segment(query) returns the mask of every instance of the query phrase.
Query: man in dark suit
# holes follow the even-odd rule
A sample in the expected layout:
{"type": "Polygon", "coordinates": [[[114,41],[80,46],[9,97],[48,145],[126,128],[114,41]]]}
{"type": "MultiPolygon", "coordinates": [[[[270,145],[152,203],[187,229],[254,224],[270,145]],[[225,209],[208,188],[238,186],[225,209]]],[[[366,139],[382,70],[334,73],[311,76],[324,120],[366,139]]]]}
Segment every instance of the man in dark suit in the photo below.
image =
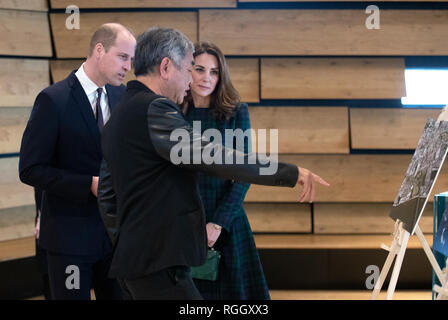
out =
{"type": "Polygon", "coordinates": [[[314,183],[329,184],[306,169],[284,163],[277,163],[279,169],[272,175],[260,175],[260,169],[271,166],[258,155],[256,164],[248,164],[249,155],[225,148],[219,143],[206,140],[195,134],[179,108],[189,88],[193,63],[193,44],[184,34],[172,29],[152,28],[139,36],[135,56],[135,73],[137,80],[128,82],[126,96],[117,107],[102,136],[104,159],[100,171],[99,202],[101,214],[105,221],[116,214],[116,222],[109,221],[108,229],[116,245],[110,275],[119,279],[123,287],[133,299],[202,299],[191,278],[189,267],[201,265],[205,260],[207,245],[204,210],[198,191],[195,173],[200,171],[223,178],[259,184],[294,187],[298,183],[304,185],[301,201],[314,198],[314,183]],[[191,160],[205,152],[231,158],[234,164],[205,164],[202,160],[177,163],[178,153],[172,154],[173,147],[181,143],[183,155],[191,160]],[[186,141],[179,141],[171,136],[175,129],[182,131],[181,136],[186,137],[186,141]],[[244,164],[235,164],[238,157],[244,158],[244,164]]]}
{"type": "Polygon", "coordinates": [[[136,40],[128,29],[118,24],[104,24],[92,36],[89,56],[79,69],[73,72],[65,79],[43,90],[37,97],[26,128],[23,135],[20,153],[19,172],[21,181],[42,190],[39,245],[47,251],[47,260],[51,293],[53,299],[90,299],[90,290],[93,285],[97,299],[121,299],[120,289],[116,281],[107,277],[112,255],[112,248],[98,210],[97,193],[99,170],[102,157],[101,142],[100,138],[103,126],[108,120],[113,109],[122,97],[125,90],[122,82],[126,74],[131,68],[131,60],[134,55],[136,40]]]}

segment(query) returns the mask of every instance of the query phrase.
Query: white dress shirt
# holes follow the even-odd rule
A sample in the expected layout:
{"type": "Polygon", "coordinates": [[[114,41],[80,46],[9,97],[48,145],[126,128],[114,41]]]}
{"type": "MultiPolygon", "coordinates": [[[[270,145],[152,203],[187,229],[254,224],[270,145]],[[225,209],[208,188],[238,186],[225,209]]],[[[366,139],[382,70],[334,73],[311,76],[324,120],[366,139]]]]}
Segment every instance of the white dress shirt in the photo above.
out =
{"type": "MultiPolygon", "coordinates": [[[[77,77],[92,107],[93,113],[96,118],[96,103],[98,96],[97,89],[99,88],[87,75],[84,70],[84,62],[80,67],[75,74],[77,77]]],[[[110,110],[108,100],[107,91],[104,85],[101,97],[100,104],[103,116],[104,124],[109,120],[110,116],[110,110]]]]}

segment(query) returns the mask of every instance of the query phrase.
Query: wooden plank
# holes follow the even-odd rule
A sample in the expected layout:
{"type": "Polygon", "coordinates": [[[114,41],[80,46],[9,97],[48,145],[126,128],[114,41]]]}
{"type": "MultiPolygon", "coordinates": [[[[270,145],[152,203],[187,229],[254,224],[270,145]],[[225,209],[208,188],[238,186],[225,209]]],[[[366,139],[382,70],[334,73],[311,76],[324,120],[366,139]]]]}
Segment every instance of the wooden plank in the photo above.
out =
{"type": "Polygon", "coordinates": [[[56,13],[50,14],[51,23],[57,58],[83,58],[87,56],[89,52],[89,45],[90,39],[95,30],[101,25],[108,22],[114,22],[119,23],[131,29],[137,35],[143,32],[151,26],[156,26],[175,28],[183,32],[194,42],[198,40],[197,31],[197,13],[184,11],[178,12],[171,11],[167,12],[90,12],[82,13],[81,26],[79,30],[68,30],[65,26],[67,15],[62,13],[56,13]]]}
{"type": "Polygon", "coordinates": [[[32,187],[24,184],[19,180],[18,173],[18,157],[10,157],[6,158],[0,158],[0,178],[1,176],[0,185],[0,209],[24,206],[34,204],[34,192],[32,187]]]}
{"type": "MultiPolygon", "coordinates": [[[[232,81],[235,87],[240,93],[242,101],[247,102],[259,102],[259,76],[258,59],[246,59],[230,58],[226,59],[229,67],[232,81]]],[[[68,76],[70,72],[79,68],[83,61],[82,59],[76,59],[72,60],[52,60],[50,63],[53,83],[62,80],[68,76]]],[[[135,79],[134,71],[132,69],[126,76],[123,82],[125,84],[129,81],[135,79]]]]}
{"type": "Polygon", "coordinates": [[[212,39],[227,55],[345,55],[349,56],[360,55],[376,56],[381,55],[448,55],[448,43],[445,39],[448,32],[448,10],[392,10],[382,9],[380,15],[380,30],[366,29],[366,19],[370,16],[363,10],[324,10],[320,9],[298,10],[200,10],[199,28],[200,39],[212,39]]]}
{"type": "Polygon", "coordinates": [[[32,106],[35,98],[40,91],[49,85],[48,60],[7,59],[0,59],[0,65],[4,71],[0,76],[0,107],[27,107],[32,106]]]}
{"type": "MultiPolygon", "coordinates": [[[[394,221],[389,217],[389,213],[392,207],[392,203],[316,203],[314,206],[314,232],[317,234],[391,234],[394,230],[394,221]]],[[[433,232],[433,206],[428,204],[420,221],[419,225],[423,232],[429,234],[433,232]]]]}
{"type": "Polygon", "coordinates": [[[51,7],[55,9],[63,9],[70,5],[75,5],[81,8],[223,8],[236,7],[236,0],[191,0],[187,1],[183,0],[97,0],[93,1],[89,0],[51,0],[51,7]]]}
{"type": "Polygon", "coordinates": [[[46,0],[0,0],[0,9],[15,9],[19,10],[40,11],[48,11],[48,5],[46,0]]]}
{"type": "MultiPolygon", "coordinates": [[[[50,67],[53,84],[64,79],[73,71],[78,69],[82,64],[85,61],[81,59],[76,59],[74,60],[52,60],[50,63],[50,67]]],[[[123,84],[125,84],[129,81],[135,79],[134,70],[133,68],[132,70],[128,72],[124,80],[123,79],[123,84]]]]}
{"type": "MultiPolygon", "coordinates": [[[[390,235],[318,235],[310,234],[292,235],[280,234],[274,235],[258,234],[254,236],[257,248],[260,249],[376,249],[381,250],[381,243],[391,244],[394,238],[390,235]]],[[[416,235],[409,238],[407,249],[421,249],[422,247],[416,235]]],[[[425,237],[429,245],[433,243],[432,234],[426,234],[425,237]]]]}
{"type": "Polygon", "coordinates": [[[371,58],[367,59],[363,58],[266,58],[261,60],[261,98],[266,99],[396,99],[405,96],[404,66],[404,59],[398,58],[371,58]]]}
{"type": "Polygon", "coordinates": [[[2,69],[2,73],[0,73],[0,107],[28,107],[32,106],[38,93],[49,85],[49,65],[48,60],[15,59],[5,58],[0,58],[0,68],[2,69]]]}
{"type": "Polygon", "coordinates": [[[35,241],[34,237],[27,237],[25,238],[17,239],[13,240],[3,241],[0,242],[0,262],[17,259],[29,257],[35,255],[35,241]]]}
{"type": "Polygon", "coordinates": [[[31,112],[31,108],[16,108],[0,108],[0,153],[15,153],[19,152],[22,136],[31,112]]]}
{"type": "MultiPolygon", "coordinates": [[[[272,300],[371,300],[372,291],[368,290],[269,290],[270,295],[272,300]]],[[[393,297],[394,300],[432,300],[432,294],[431,290],[395,290],[393,297]]],[[[379,293],[378,300],[386,300],[387,294],[387,290],[383,290],[379,293]]]]}
{"type": "Polygon", "coordinates": [[[357,108],[352,108],[350,111],[351,137],[352,148],[357,149],[415,149],[420,138],[427,120],[430,118],[436,119],[442,110],[438,109],[413,109],[357,108]]]}
{"type": "Polygon", "coordinates": [[[235,87],[239,92],[241,97],[241,100],[245,102],[259,102],[260,97],[259,90],[259,59],[249,59],[227,58],[226,60],[228,65],[232,82],[235,87]]]}
{"type": "MultiPolygon", "coordinates": [[[[257,146],[257,152],[265,152],[270,150],[270,138],[269,129],[278,129],[278,153],[326,153],[324,154],[334,153],[349,154],[349,140],[348,111],[347,107],[249,107],[252,128],[257,129],[266,129],[267,142],[265,148],[257,146]]],[[[264,141],[263,136],[258,134],[257,139],[264,141]]],[[[253,148],[257,145],[253,141],[253,148]]]]}
{"type": "Polygon", "coordinates": [[[4,241],[9,240],[18,239],[26,237],[34,236],[35,230],[34,223],[36,212],[34,204],[29,206],[17,207],[13,208],[5,209],[0,209],[0,241],[4,241]]]}
{"type": "Polygon", "coordinates": [[[48,57],[52,57],[52,49],[48,17],[46,12],[14,10],[0,9],[0,41],[2,44],[0,47],[0,55],[8,55],[31,56],[48,57]]]}
{"type": "MultiPolygon", "coordinates": [[[[308,169],[319,175],[331,184],[329,188],[317,185],[315,202],[393,202],[404,179],[406,171],[411,159],[411,155],[352,155],[284,155],[279,157],[280,160],[298,165],[308,169]]],[[[301,189],[297,185],[295,188],[275,187],[252,185],[246,197],[246,202],[296,202],[301,189]]],[[[429,201],[433,200],[433,195],[448,190],[448,166],[443,166],[441,172],[430,196],[429,201]]]]}
{"type": "Polygon", "coordinates": [[[290,232],[309,233],[312,231],[311,220],[311,208],[309,204],[268,203],[263,203],[259,204],[255,203],[245,203],[244,207],[253,231],[254,232],[290,232]]]}

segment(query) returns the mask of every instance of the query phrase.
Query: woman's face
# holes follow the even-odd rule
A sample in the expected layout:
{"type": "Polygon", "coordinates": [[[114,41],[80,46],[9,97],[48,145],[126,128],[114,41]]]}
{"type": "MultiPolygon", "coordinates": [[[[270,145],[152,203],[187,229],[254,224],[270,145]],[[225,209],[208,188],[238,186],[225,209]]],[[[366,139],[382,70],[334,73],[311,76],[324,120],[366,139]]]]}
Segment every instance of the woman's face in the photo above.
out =
{"type": "Polygon", "coordinates": [[[211,95],[215,89],[217,84],[219,80],[219,71],[218,62],[215,56],[207,53],[203,53],[195,58],[195,63],[193,67],[192,75],[191,92],[196,95],[203,97],[207,97],[211,95]]]}

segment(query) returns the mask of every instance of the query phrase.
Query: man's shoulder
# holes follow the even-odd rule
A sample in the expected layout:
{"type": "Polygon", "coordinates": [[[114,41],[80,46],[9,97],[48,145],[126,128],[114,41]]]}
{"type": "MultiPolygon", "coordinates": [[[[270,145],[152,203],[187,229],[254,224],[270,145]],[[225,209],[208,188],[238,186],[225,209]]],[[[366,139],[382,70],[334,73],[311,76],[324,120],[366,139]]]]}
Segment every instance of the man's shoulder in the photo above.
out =
{"type": "Polygon", "coordinates": [[[54,101],[56,102],[65,100],[70,94],[74,79],[73,79],[70,74],[68,77],[49,86],[43,90],[42,89],[41,94],[47,95],[49,97],[54,101]]]}

